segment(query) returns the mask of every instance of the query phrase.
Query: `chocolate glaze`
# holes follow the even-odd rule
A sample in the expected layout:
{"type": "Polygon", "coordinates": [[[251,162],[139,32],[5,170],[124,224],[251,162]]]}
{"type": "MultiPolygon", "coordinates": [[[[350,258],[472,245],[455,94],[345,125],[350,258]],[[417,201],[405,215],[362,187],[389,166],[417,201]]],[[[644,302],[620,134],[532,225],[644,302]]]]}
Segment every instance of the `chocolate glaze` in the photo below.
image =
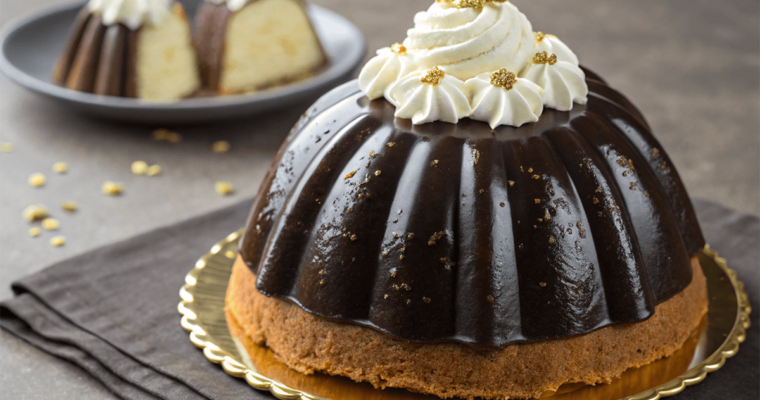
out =
{"type": "Polygon", "coordinates": [[[241,246],[242,257],[257,276],[257,289],[266,295],[285,299],[318,316],[373,328],[398,339],[429,342],[451,341],[489,348],[517,342],[530,342],[584,334],[608,325],[643,321],[653,314],[655,306],[682,291],[692,280],[690,260],[705,245],[689,197],[669,158],[650,131],[641,113],[623,96],[590,71],[586,71],[590,91],[588,105],[576,105],[569,113],[546,109],[537,123],[491,130],[487,124],[466,119],[454,124],[437,122],[414,127],[409,120],[394,119],[394,107],[383,99],[368,101],[354,80],[326,94],[300,119],[276,157],[253,204],[241,246]]]}
{"type": "Polygon", "coordinates": [[[79,91],[103,95],[126,97],[137,97],[136,80],[136,48],[140,29],[131,30],[123,24],[103,25],[101,16],[92,14],[85,5],[78,15],[70,31],[65,47],[54,68],[52,80],[55,84],[79,91]]]}

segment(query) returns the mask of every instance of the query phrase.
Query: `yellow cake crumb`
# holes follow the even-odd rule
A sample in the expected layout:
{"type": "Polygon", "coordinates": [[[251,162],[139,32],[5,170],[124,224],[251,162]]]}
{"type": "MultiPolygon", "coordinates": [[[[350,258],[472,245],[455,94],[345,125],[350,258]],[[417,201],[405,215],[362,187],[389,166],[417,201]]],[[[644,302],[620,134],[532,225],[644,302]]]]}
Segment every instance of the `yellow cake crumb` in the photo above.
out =
{"type": "Polygon", "coordinates": [[[124,184],[110,181],[107,181],[102,184],[101,191],[104,194],[113,196],[121,194],[123,191],[123,185],[124,184]]]}
{"type": "Polygon", "coordinates": [[[142,175],[146,173],[148,169],[148,165],[145,161],[137,160],[139,161],[134,161],[131,166],[131,170],[133,174],[140,175],[142,175]]]}
{"type": "Polygon", "coordinates": [[[155,176],[161,173],[162,170],[160,166],[158,165],[153,165],[149,167],[148,166],[146,173],[149,176],[155,176]]]}
{"type": "Polygon", "coordinates": [[[175,132],[164,129],[157,129],[152,132],[152,137],[154,140],[165,141],[174,144],[181,142],[181,135],[175,132]]]}
{"type": "Polygon", "coordinates": [[[63,202],[61,206],[63,210],[71,212],[77,211],[78,208],[77,203],[76,203],[72,201],[63,202]]]}
{"type": "Polygon", "coordinates": [[[229,142],[225,141],[217,141],[212,144],[212,151],[216,153],[225,153],[229,151],[231,146],[229,142]]]}
{"type": "Polygon", "coordinates": [[[219,181],[215,183],[215,189],[218,194],[224,196],[231,194],[234,190],[233,185],[229,182],[223,181],[219,181]]]}
{"type": "Polygon", "coordinates": [[[28,222],[32,222],[46,218],[48,215],[48,209],[43,205],[30,205],[24,209],[23,214],[24,219],[28,221],[28,222]]]}
{"type": "Polygon", "coordinates": [[[230,250],[229,250],[225,252],[225,256],[230,259],[232,259],[236,257],[236,253],[234,251],[230,250]]]}
{"type": "Polygon", "coordinates": [[[10,143],[0,143],[0,152],[5,153],[12,153],[14,149],[13,145],[10,143]]]}
{"type": "Polygon", "coordinates": [[[60,225],[59,221],[55,219],[51,218],[44,218],[46,219],[42,220],[41,224],[44,229],[49,231],[54,230],[58,230],[60,225]]]}
{"type": "Polygon", "coordinates": [[[52,168],[54,172],[61,174],[66,173],[68,170],[68,166],[66,162],[56,162],[53,166],[52,168]]]}
{"type": "Polygon", "coordinates": [[[66,240],[64,236],[56,236],[50,239],[50,243],[52,246],[59,247],[65,244],[66,240]]]}
{"type": "Polygon", "coordinates": [[[29,229],[29,236],[32,237],[37,237],[41,234],[42,230],[38,227],[33,227],[29,229]]]}
{"type": "Polygon", "coordinates": [[[44,185],[46,181],[46,180],[45,176],[41,173],[35,173],[31,175],[30,176],[28,180],[29,184],[33,187],[39,187],[44,185]]]}

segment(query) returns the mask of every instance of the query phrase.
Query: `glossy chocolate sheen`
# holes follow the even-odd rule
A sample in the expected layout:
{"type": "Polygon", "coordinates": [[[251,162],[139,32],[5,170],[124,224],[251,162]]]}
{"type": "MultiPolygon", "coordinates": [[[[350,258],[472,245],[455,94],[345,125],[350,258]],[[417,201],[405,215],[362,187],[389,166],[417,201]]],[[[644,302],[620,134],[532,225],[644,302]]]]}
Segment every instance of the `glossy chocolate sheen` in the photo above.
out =
{"type": "Polygon", "coordinates": [[[63,51],[54,68],[53,75],[53,83],[74,90],[102,95],[125,97],[137,97],[136,80],[136,52],[139,30],[131,30],[123,24],[103,25],[101,16],[92,14],[85,5],[76,18],[63,51]]]}
{"type": "Polygon", "coordinates": [[[511,343],[547,340],[583,334],[608,325],[643,321],[653,314],[655,306],[682,291],[692,281],[691,259],[705,244],[687,193],[667,154],[653,136],[641,113],[622,95],[588,70],[589,104],[576,106],[569,113],[546,109],[537,123],[491,130],[487,124],[466,119],[454,124],[438,122],[414,127],[409,120],[394,119],[394,107],[384,99],[368,101],[354,80],[325,95],[301,118],[276,157],[252,206],[240,254],[257,276],[258,291],[292,301],[309,312],[332,320],[368,326],[403,340],[430,342],[450,341],[491,348],[511,343]]]}

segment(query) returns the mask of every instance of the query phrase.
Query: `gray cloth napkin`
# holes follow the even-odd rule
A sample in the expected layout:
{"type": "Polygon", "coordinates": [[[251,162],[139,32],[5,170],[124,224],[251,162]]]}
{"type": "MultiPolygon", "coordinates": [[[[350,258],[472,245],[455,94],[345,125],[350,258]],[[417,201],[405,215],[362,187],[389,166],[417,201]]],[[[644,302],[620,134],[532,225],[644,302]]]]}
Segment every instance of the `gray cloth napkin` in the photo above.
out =
{"type": "MultiPolygon", "coordinates": [[[[218,366],[207,361],[200,350],[190,343],[187,333],[180,326],[177,310],[178,293],[185,276],[198,258],[209,250],[212,245],[243,225],[250,205],[249,199],[237,205],[98,249],[55,265],[13,284],[15,297],[0,304],[0,327],[44,351],[74,363],[96,378],[117,395],[126,399],[273,399],[270,394],[254,390],[243,380],[230,377],[218,366]]],[[[699,399],[757,399],[760,395],[760,348],[758,344],[760,281],[760,218],[732,211],[704,200],[694,200],[707,241],[724,257],[745,283],[754,311],[751,317],[752,325],[738,355],[728,361],[722,369],[709,375],[705,381],[684,391],[678,398],[699,399]]]]}

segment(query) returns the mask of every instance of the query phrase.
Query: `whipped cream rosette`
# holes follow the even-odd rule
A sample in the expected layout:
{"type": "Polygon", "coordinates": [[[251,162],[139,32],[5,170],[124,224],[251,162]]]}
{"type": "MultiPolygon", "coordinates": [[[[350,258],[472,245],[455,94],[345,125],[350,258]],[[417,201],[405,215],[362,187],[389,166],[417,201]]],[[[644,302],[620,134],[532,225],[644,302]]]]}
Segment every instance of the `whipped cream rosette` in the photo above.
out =
{"type": "Polygon", "coordinates": [[[456,123],[459,119],[467,117],[488,122],[493,127],[501,125],[519,126],[525,123],[538,121],[544,106],[565,111],[572,108],[573,101],[584,105],[588,91],[583,72],[574,53],[555,36],[533,32],[530,22],[514,5],[505,0],[438,0],[425,11],[418,13],[403,43],[379,50],[376,57],[366,64],[359,77],[359,87],[371,99],[384,97],[398,108],[397,117],[411,118],[414,124],[441,121],[456,123]],[[420,80],[431,70],[436,68],[443,72],[445,84],[439,88],[427,87],[420,80]],[[515,75],[516,82],[508,89],[491,85],[491,75],[502,72],[515,75]],[[462,94],[469,99],[470,114],[462,116],[464,106],[459,104],[462,94]],[[534,63],[539,55],[552,62],[534,63]],[[466,87],[454,95],[454,87],[466,87]],[[458,85],[451,78],[468,84],[458,85]]]}

